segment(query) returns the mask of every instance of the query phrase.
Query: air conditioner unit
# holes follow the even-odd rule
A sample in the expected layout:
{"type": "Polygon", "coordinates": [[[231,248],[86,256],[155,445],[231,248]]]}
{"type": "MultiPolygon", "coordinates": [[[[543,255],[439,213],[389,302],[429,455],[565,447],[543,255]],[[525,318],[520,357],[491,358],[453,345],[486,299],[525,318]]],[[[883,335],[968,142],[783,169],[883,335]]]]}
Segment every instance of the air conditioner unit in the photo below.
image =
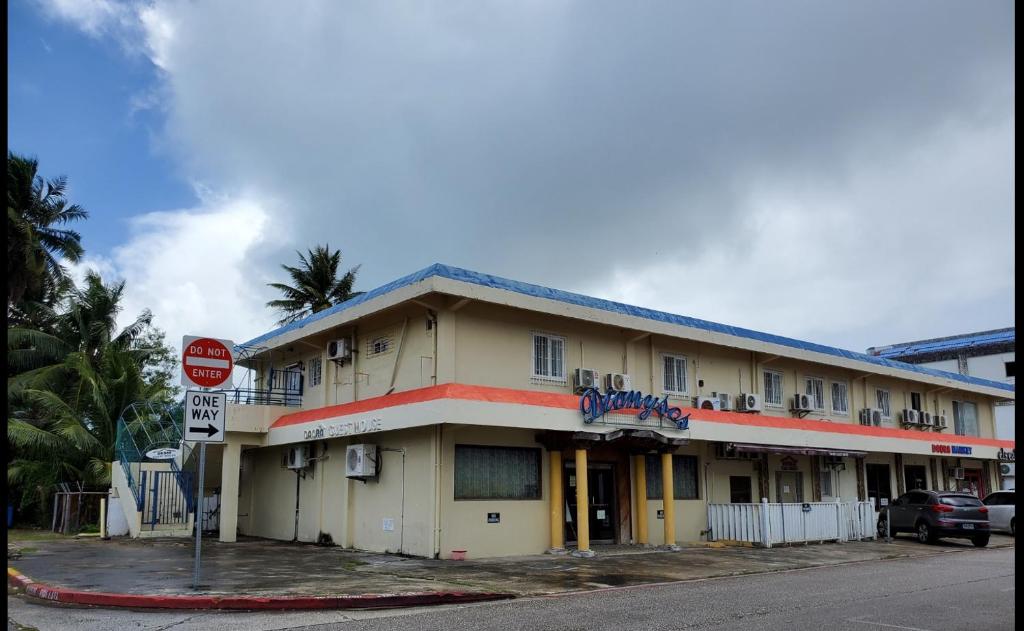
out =
{"type": "Polygon", "coordinates": [[[927,427],[931,427],[933,424],[933,417],[931,413],[924,411],[919,412],[920,422],[923,426],[927,427]]]}
{"type": "Polygon", "coordinates": [[[606,375],[606,389],[618,391],[628,391],[632,390],[630,375],[617,373],[611,373],[606,375]]]}
{"type": "Polygon", "coordinates": [[[916,425],[920,423],[920,416],[918,411],[913,409],[904,409],[902,412],[903,425],[916,425]]]}
{"type": "Polygon", "coordinates": [[[296,470],[306,468],[309,463],[309,445],[301,444],[303,445],[293,445],[288,447],[285,458],[285,464],[287,468],[296,470]]]}
{"type": "Polygon", "coordinates": [[[793,411],[813,411],[813,401],[811,396],[806,394],[795,394],[793,398],[793,411]]]}
{"type": "Polygon", "coordinates": [[[741,451],[737,451],[733,443],[715,443],[716,458],[721,459],[756,460],[760,459],[760,455],[756,453],[741,451]]]}
{"type": "Polygon", "coordinates": [[[375,476],[377,471],[377,446],[370,444],[355,444],[346,446],[345,473],[346,478],[358,478],[363,479],[375,476]]]}
{"type": "Polygon", "coordinates": [[[947,424],[946,417],[944,414],[936,414],[933,418],[934,426],[936,430],[940,430],[946,428],[947,424]]]}
{"type": "Polygon", "coordinates": [[[1003,463],[999,465],[1000,470],[1000,474],[1004,476],[1013,476],[1015,473],[1014,469],[1014,465],[1009,463],[1003,463]]]}
{"type": "Polygon", "coordinates": [[[748,393],[740,394],[736,401],[736,409],[740,412],[760,412],[762,409],[762,398],[760,394],[748,393]]]}
{"type": "Polygon", "coordinates": [[[955,479],[960,480],[964,479],[964,468],[960,467],[950,469],[950,476],[955,479]]]}
{"type": "Polygon", "coordinates": [[[721,402],[718,397],[699,396],[695,398],[695,407],[704,410],[712,410],[719,411],[721,402]]]}
{"type": "Polygon", "coordinates": [[[860,411],[859,417],[861,425],[869,425],[880,426],[882,417],[880,409],[874,408],[865,408],[860,411]]]}
{"type": "Polygon", "coordinates": [[[352,341],[348,338],[343,338],[330,341],[327,345],[327,357],[331,360],[349,360],[352,356],[352,341]]]}
{"type": "Polygon", "coordinates": [[[827,467],[837,467],[841,465],[845,466],[843,459],[843,457],[839,456],[825,455],[822,460],[822,464],[827,467]]]}
{"type": "Polygon", "coordinates": [[[575,390],[582,390],[588,388],[600,388],[600,378],[598,372],[594,370],[585,369],[581,368],[577,368],[574,373],[575,390]]]}
{"type": "Polygon", "coordinates": [[[719,409],[723,411],[731,411],[733,408],[733,404],[732,397],[729,393],[713,393],[713,397],[716,394],[719,400],[719,409]]]}

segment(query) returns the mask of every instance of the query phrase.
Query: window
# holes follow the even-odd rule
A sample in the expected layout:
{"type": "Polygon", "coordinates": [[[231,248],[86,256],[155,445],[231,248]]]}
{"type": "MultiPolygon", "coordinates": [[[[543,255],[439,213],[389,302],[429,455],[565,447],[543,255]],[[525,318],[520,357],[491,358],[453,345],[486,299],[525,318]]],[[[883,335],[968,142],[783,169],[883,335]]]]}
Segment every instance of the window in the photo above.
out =
{"type": "Polygon", "coordinates": [[[912,505],[923,505],[928,503],[929,495],[921,492],[910,492],[905,495],[905,504],[912,505]]]}
{"type": "Polygon", "coordinates": [[[953,401],[954,430],[956,435],[969,436],[980,436],[977,417],[977,409],[975,403],[953,401]]]}
{"type": "Polygon", "coordinates": [[[827,467],[821,470],[820,477],[821,486],[820,490],[823,497],[833,495],[832,487],[833,475],[833,470],[827,467]]]}
{"type": "Polygon", "coordinates": [[[319,357],[308,360],[307,365],[307,371],[310,385],[313,387],[320,385],[322,380],[322,359],[319,357]]]}
{"type": "Polygon", "coordinates": [[[687,392],[687,359],[683,356],[663,355],[663,387],[665,393],[684,394],[687,392]]]}
{"type": "Polygon", "coordinates": [[[389,335],[371,337],[367,342],[366,355],[367,357],[371,357],[389,352],[393,346],[393,337],[389,335]]]}
{"type": "Polygon", "coordinates": [[[730,492],[730,503],[752,503],[752,485],[750,476],[729,476],[730,492]]]}
{"type": "Polygon", "coordinates": [[[825,410],[824,399],[824,383],[821,378],[811,377],[805,378],[805,392],[812,400],[812,405],[815,410],[825,410]]]}
{"type": "Polygon", "coordinates": [[[541,499],[541,449],[534,448],[502,447],[455,445],[455,500],[477,500],[486,499],[509,500],[541,499]]]}
{"type": "Polygon", "coordinates": [[[888,390],[880,389],[876,389],[876,407],[881,411],[882,419],[891,419],[890,394],[888,390]]]}
{"type": "Polygon", "coordinates": [[[1005,371],[1005,376],[1008,378],[1015,378],[1015,370],[1014,361],[1010,361],[1004,363],[1005,371]]]}
{"type": "Polygon", "coordinates": [[[922,397],[921,393],[915,392],[910,392],[910,405],[911,409],[918,411],[922,411],[922,397]]]}
{"type": "MultiPolygon", "coordinates": [[[[697,456],[679,455],[673,455],[673,495],[675,500],[692,499],[699,499],[698,488],[698,460],[697,456]]],[[[663,499],[661,455],[647,455],[646,459],[647,499],[663,499]]]]}
{"type": "Polygon", "coordinates": [[[765,370],[764,373],[764,399],[765,405],[779,407],[783,406],[783,375],[779,372],[765,370]]]}
{"type": "Polygon", "coordinates": [[[565,382],[565,338],[556,336],[533,333],[533,378],[562,382],[565,382]]]}
{"type": "Polygon", "coordinates": [[[832,412],[835,414],[846,415],[849,413],[848,392],[848,385],[843,382],[831,382],[831,396],[832,412]]]}

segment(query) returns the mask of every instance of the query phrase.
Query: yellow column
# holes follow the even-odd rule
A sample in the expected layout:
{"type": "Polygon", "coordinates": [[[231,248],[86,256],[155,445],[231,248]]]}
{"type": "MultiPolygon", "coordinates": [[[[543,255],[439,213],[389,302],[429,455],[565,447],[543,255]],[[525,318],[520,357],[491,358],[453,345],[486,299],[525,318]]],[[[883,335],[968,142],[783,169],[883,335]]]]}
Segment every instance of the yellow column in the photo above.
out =
{"type": "Polygon", "coordinates": [[[100,535],[101,539],[107,539],[106,520],[106,498],[100,498],[100,535]]]}
{"type": "Polygon", "coordinates": [[[646,458],[644,454],[634,456],[635,480],[636,513],[637,535],[637,543],[644,545],[649,544],[647,517],[646,469],[646,458]]]}
{"type": "Polygon", "coordinates": [[[589,536],[589,503],[588,484],[587,451],[583,449],[576,449],[575,453],[576,469],[576,491],[577,517],[576,521],[577,533],[577,554],[581,556],[591,556],[589,536]]]}
{"type": "Polygon", "coordinates": [[[550,535],[551,547],[550,552],[560,552],[564,550],[564,504],[562,470],[562,453],[553,449],[550,453],[550,472],[549,476],[550,484],[550,535]]]}
{"type": "MultiPolygon", "coordinates": [[[[238,497],[239,493],[241,441],[235,440],[224,443],[222,461],[221,500],[219,520],[219,542],[235,542],[237,537],[238,497]]],[[[197,505],[201,511],[202,489],[197,499],[197,505]]]]}
{"type": "Polygon", "coordinates": [[[662,470],[663,502],[664,521],[663,519],[665,547],[675,548],[674,492],[672,453],[663,453],[661,456],[662,470]]]}

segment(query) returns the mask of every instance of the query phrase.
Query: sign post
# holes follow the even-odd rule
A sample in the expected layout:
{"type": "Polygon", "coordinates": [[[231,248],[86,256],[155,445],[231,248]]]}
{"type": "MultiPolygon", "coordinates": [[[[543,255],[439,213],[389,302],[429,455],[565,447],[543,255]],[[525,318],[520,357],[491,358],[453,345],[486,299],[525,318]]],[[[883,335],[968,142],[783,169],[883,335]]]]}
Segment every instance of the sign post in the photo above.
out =
{"type": "Polygon", "coordinates": [[[204,479],[205,475],[206,445],[210,442],[224,442],[225,436],[226,392],[186,391],[184,430],[185,440],[200,443],[198,488],[196,502],[195,535],[195,553],[193,589],[199,589],[201,558],[201,547],[204,479]]]}

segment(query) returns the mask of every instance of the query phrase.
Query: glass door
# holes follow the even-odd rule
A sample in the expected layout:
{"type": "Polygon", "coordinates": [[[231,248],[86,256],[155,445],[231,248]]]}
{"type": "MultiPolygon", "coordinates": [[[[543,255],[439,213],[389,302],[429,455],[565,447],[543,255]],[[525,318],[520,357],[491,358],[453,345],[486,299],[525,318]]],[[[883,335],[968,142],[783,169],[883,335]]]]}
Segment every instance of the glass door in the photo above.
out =
{"type": "MultiPolygon", "coordinates": [[[[588,463],[588,505],[585,513],[588,519],[591,544],[615,543],[616,537],[615,517],[616,511],[616,501],[614,465],[610,463],[588,463]]],[[[567,544],[577,542],[578,508],[576,498],[577,475],[575,463],[566,463],[563,477],[565,481],[564,494],[566,502],[566,525],[565,536],[567,544]]]]}

